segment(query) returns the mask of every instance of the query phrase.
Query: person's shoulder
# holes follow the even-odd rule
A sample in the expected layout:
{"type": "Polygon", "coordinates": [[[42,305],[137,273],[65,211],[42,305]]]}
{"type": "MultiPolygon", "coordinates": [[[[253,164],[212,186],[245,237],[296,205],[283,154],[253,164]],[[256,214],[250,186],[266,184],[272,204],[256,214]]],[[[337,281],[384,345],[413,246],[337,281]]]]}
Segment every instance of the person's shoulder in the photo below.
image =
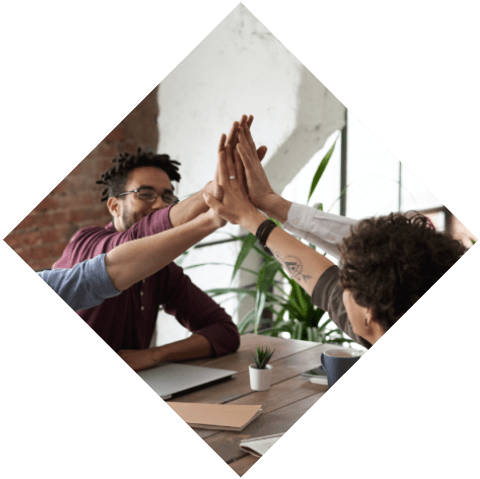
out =
{"type": "Polygon", "coordinates": [[[109,226],[108,224],[107,227],[97,226],[89,226],[76,231],[65,248],[60,259],[56,261],[52,267],[53,269],[64,268],[71,268],[76,264],[85,260],[90,259],[99,254],[104,253],[103,248],[98,246],[106,242],[111,234],[109,226]]]}
{"type": "Polygon", "coordinates": [[[79,241],[79,240],[87,238],[93,235],[108,235],[116,232],[111,222],[107,226],[103,227],[98,225],[94,226],[85,227],[78,230],[71,238],[70,243],[79,241]]]}
{"type": "Polygon", "coordinates": [[[342,293],[342,289],[339,284],[340,270],[337,265],[332,265],[320,276],[312,292],[312,303],[325,309],[325,302],[332,298],[332,295],[337,296],[342,293]]]}

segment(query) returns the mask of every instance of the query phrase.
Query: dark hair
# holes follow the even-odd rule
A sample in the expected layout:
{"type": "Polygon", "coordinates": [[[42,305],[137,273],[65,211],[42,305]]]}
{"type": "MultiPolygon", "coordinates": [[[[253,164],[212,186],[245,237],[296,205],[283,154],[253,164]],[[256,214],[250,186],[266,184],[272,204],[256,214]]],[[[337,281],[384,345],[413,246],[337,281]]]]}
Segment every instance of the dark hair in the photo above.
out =
{"type": "Polygon", "coordinates": [[[114,197],[123,192],[130,172],[136,168],[152,166],[163,170],[168,176],[170,180],[179,182],[181,178],[178,169],[179,162],[175,160],[171,160],[168,154],[155,154],[151,151],[147,152],[138,147],[136,155],[125,153],[121,153],[118,157],[113,159],[114,166],[110,167],[106,172],[101,175],[101,179],[95,183],[108,186],[102,193],[101,201],[106,201],[109,197],[114,197]]]}
{"type": "Polygon", "coordinates": [[[372,309],[373,316],[386,332],[466,251],[465,245],[450,236],[436,231],[428,218],[418,213],[408,214],[392,213],[387,216],[362,220],[352,228],[350,236],[343,239],[343,243],[339,245],[341,255],[340,270],[340,283],[343,288],[350,289],[357,304],[372,309]]]}

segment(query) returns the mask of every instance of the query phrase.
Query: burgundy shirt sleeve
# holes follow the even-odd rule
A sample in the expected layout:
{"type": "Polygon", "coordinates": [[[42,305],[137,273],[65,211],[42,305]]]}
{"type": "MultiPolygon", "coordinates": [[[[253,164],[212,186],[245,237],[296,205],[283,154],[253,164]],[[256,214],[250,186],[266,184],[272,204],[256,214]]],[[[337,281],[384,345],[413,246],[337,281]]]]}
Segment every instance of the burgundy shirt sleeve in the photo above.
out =
{"type": "Polygon", "coordinates": [[[176,317],[180,324],[193,333],[202,335],[209,341],[215,356],[219,356],[237,351],[240,344],[240,336],[237,328],[228,314],[214,300],[192,283],[189,277],[183,273],[183,269],[172,262],[169,266],[165,282],[161,285],[162,291],[162,303],[166,312],[176,317]]]}
{"type": "Polygon", "coordinates": [[[71,268],[76,264],[85,260],[93,258],[100,254],[106,253],[115,247],[128,241],[139,238],[150,236],[172,228],[169,218],[169,211],[171,206],[154,212],[145,217],[126,231],[122,232],[118,232],[114,229],[113,223],[109,223],[105,228],[97,226],[84,228],[78,231],[72,238],[63,253],[61,258],[54,264],[53,268],[71,268]]]}

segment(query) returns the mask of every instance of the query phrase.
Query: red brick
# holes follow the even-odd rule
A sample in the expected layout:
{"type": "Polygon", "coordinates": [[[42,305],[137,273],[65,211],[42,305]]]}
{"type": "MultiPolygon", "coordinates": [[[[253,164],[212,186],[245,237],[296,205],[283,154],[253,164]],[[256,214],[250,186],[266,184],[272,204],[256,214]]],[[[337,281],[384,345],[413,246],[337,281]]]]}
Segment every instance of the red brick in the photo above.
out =
{"type": "Polygon", "coordinates": [[[5,243],[6,243],[14,250],[18,249],[21,245],[21,241],[23,236],[22,234],[17,234],[11,233],[4,238],[5,243]]]}
{"type": "Polygon", "coordinates": [[[111,160],[123,151],[134,153],[138,146],[149,147],[156,151],[159,135],[157,122],[158,116],[157,89],[153,90],[122,122],[73,169],[67,177],[55,187],[52,193],[46,196],[32,212],[23,219],[6,239],[16,246],[15,250],[31,266],[35,265],[35,269],[50,267],[61,255],[68,241],[78,229],[96,224],[103,226],[112,221],[105,204],[100,202],[101,193],[104,188],[95,184],[102,173],[112,166],[111,160]]]}
{"type": "Polygon", "coordinates": [[[78,175],[89,174],[91,167],[91,163],[88,159],[84,159],[73,169],[69,175],[78,175]]]}
{"type": "Polygon", "coordinates": [[[92,163],[100,163],[108,159],[116,156],[117,152],[117,145],[113,143],[108,143],[103,141],[95,147],[86,158],[87,159],[92,161],[92,163]]]}
{"type": "Polygon", "coordinates": [[[26,248],[19,253],[22,258],[26,257],[30,260],[43,260],[51,255],[51,245],[41,246],[26,248]]]}
{"type": "Polygon", "coordinates": [[[30,213],[11,231],[19,230],[23,230],[36,226],[40,220],[40,219],[37,215],[30,213]]]}
{"type": "Polygon", "coordinates": [[[68,180],[64,180],[58,184],[51,192],[50,194],[54,196],[58,196],[70,193],[71,189],[71,187],[68,180]]]}
{"type": "Polygon", "coordinates": [[[69,216],[69,220],[74,223],[77,223],[83,221],[88,220],[92,217],[92,213],[91,210],[87,210],[83,209],[81,210],[74,210],[70,211],[69,216]]]}
{"type": "Polygon", "coordinates": [[[51,269],[51,265],[47,262],[49,261],[47,260],[43,261],[35,261],[28,265],[32,268],[32,269],[37,271],[40,270],[51,269]]]}
{"type": "Polygon", "coordinates": [[[97,195],[94,192],[84,191],[75,195],[70,195],[63,197],[48,197],[52,198],[49,204],[51,207],[48,208],[49,211],[65,211],[80,207],[85,208],[85,207],[94,205],[98,199],[97,195]]]}
{"type": "Polygon", "coordinates": [[[46,228],[33,232],[21,234],[13,234],[4,239],[8,245],[14,249],[31,247],[51,244],[60,241],[64,241],[64,235],[68,229],[68,225],[62,225],[54,229],[46,228]]]}
{"type": "Polygon", "coordinates": [[[112,218],[110,214],[106,213],[105,214],[101,214],[95,215],[92,219],[92,225],[96,225],[105,226],[112,221],[112,218]]]}
{"type": "Polygon", "coordinates": [[[124,141],[127,135],[126,128],[124,125],[121,124],[115,128],[105,137],[104,142],[108,143],[124,141]]]}
{"type": "MultiPolygon", "coordinates": [[[[35,223],[31,229],[27,230],[22,230],[22,232],[26,233],[30,231],[36,231],[42,228],[54,226],[65,222],[67,217],[66,212],[50,211],[39,213],[34,213],[35,223]]],[[[17,229],[14,230],[17,231],[17,229]]]]}
{"type": "Polygon", "coordinates": [[[51,225],[57,225],[67,223],[69,215],[68,211],[52,211],[48,216],[48,224],[51,225]]]}
{"type": "Polygon", "coordinates": [[[33,211],[38,212],[46,212],[46,211],[58,209],[58,207],[60,203],[59,198],[56,197],[50,194],[46,197],[35,207],[33,211]]]}

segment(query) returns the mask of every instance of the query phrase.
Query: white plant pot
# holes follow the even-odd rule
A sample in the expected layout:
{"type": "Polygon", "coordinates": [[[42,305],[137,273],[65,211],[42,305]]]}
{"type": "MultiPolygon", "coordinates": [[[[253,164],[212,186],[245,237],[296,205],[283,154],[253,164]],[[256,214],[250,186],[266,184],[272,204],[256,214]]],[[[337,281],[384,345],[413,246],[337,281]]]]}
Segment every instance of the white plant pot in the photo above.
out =
{"type": "Polygon", "coordinates": [[[254,365],[250,365],[249,368],[251,389],[257,391],[264,391],[269,389],[271,381],[272,369],[273,369],[271,365],[267,365],[265,369],[257,369],[254,365]]]}

